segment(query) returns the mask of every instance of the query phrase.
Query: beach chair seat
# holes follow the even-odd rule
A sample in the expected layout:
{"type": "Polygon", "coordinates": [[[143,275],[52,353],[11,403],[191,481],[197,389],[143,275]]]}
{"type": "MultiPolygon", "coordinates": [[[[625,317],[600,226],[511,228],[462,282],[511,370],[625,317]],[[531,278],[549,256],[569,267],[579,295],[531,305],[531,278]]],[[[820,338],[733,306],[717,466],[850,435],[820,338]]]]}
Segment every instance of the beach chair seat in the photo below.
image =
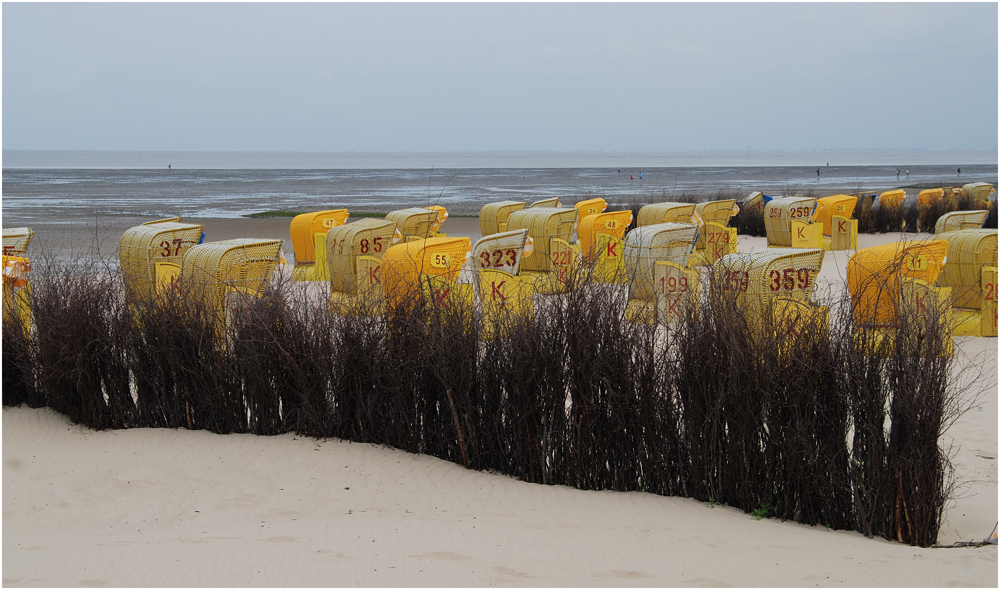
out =
{"type": "Polygon", "coordinates": [[[118,254],[126,296],[131,301],[137,301],[151,295],[164,283],[164,276],[176,275],[173,269],[179,269],[186,253],[193,247],[201,243],[204,239],[203,224],[182,223],[180,216],[144,223],[126,230],[119,241],[118,254]]]}
{"type": "Polygon", "coordinates": [[[964,210],[947,212],[939,217],[935,225],[934,233],[937,234],[969,229],[977,229],[982,228],[989,214],[988,210],[964,210]]]}
{"type": "Polygon", "coordinates": [[[695,203],[689,203],[661,202],[646,205],[641,207],[637,215],[636,224],[637,227],[666,223],[692,223],[692,219],[695,209],[695,203]]]}
{"type": "Polygon", "coordinates": [[[9,256],[22,257],[26,256],[27,251],[34,234],[33,230],[27,227],[23,227],[9,228],[5,227],[2,231],[2,254],[9,256]]]}
{"type": "Polygon", "coordinates": [[[517,201],[507,200],[484,204],[481,209],[479,215],[480,230],[483,237],[498,233],[502,233],[507,231],[507,220],[511,213],[521,210],[525,208],[525,203],[521,201],[517,201]]]}
{"type": "MultiPolygon", "coordinates": [[[[793,246],[793,222],[800,222],[808,225],[816,206],[816,200],[809,197],[784,197],[773,199],[766,204],[764,210],[764,223],[769,247],[789,248],[793,246]]],[[[797,231],[794,236],[798,237],[797,231]]]]}
{"type": "Polygon", "coordinates": [[[943,265],[948,245],[943,241],[907,241],[895,242],[858,250],[847,262],[847,281],[855,320],[859,325],[869,328],[895,327],[899,309],[901,282],[903,278],[917,278],[932,284],[936,281],[943,265]]]}
{"type": "Polygon", "coordinates": [[[483,322],[482,338],[487,339],[508,337],[507,328],[518,319],[530,319],[534,312],[533,295],[536,290],[532,280],[499,270],[480,268],[477,274],[477,283],[483,322]]]}

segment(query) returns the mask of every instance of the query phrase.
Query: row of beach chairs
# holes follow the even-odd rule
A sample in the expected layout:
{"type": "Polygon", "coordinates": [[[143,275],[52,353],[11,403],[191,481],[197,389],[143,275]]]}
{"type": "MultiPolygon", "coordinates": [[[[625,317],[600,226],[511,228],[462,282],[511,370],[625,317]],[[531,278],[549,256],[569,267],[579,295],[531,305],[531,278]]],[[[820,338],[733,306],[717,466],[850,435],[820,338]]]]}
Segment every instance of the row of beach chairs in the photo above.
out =
{"type": "MultiPolygon", "coordinates": [[[[635,321],[668,322],[680,317],[685,306],[698,302],[706,266],[723,290],[732,290],[738,304],[751,311],[776,305],[787,311],[814,313],[818,308],[811,302],[826,249],[856,249],[856,220],[849,219],[859,197],[846,194],[823,198],[766,198],[758,193],[743,203],[744,207],[762,206],[769,233],[767,250],[737,253],[735,229],[727,227],[731,216],[740,210],[732,199],[702,203],[658,203],[640,208],[634,229],[631,211],[608,211],[604,199],[589,199],[565,208],[556,199],[530,204],[508,200],[485,205],[480,212],[481,239],[473,246],[467,237],[449,237],[440,231],[448,212],[442,207],[406,209],[349,224],[346,208],[297,216],[290,227],[296,263],[292,278],[328,283],[330,308],[342,314],[364,308],[375,314],[423,296],[435,305],[474,304],[486,315],[502,311],[530,315],[535,296],[558,293],[575,287],[574,277],[587,268],[594,282],[627,285],[630,294],[625,316],[635,321]],[[472,280],[458,280],[463,269],[472,273],[472,280]]],[[[938,224],[944,230],[931,241],[894,243],[857,251],[848,262],[848,284],[858,322],[878,328],[892,327],[900,301],[936,301],[954,316],[955,334],[996,335],[996,230],[965,229],[959,219],[938,224]]],[[[134,302],[184,283],[191,292],[230,314],[235,297],[259,297],[280,261],[282,240],[241,239],[205,243],[203,226],[174,218],[150,222],[125,231],[118,249],[127,298],[134,302]]],[[[4,303],[30,286],[26,253],[33,232],[27,228],[4,229],[4,303]]]]}

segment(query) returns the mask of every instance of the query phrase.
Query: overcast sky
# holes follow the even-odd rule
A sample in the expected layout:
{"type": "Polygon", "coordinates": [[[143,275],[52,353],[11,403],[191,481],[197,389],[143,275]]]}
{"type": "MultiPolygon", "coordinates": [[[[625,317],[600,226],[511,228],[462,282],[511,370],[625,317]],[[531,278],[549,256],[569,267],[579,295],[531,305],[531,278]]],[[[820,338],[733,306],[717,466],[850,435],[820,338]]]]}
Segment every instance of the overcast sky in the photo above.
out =
{"type": "Polygon", "coordinates": [[[998,133],[998,7],[994,2],[967,4],[210,4],[3,4],[3,148],[11,149],[329,151],[590,150],[666,151],[770,149],[996,149],[998,133]]]}

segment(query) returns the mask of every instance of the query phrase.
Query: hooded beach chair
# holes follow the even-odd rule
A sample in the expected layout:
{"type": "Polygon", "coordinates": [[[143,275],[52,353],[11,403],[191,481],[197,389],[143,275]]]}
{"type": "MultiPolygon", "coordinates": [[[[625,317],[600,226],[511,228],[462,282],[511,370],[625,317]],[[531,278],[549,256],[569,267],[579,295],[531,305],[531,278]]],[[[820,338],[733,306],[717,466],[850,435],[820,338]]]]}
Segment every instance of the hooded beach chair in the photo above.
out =
{"type": "Polygon", "coordinates": [[[692,296],[697,301],[699,270],[687,268],[689,258],[694,250],[697,228],[693,223],[664,223],[637,227],[626,234],[623,247],[624,266],[628,274],[629,298],[626,309],[626,318],[635,321],[658,321],[662,323],[679,319],[681,309],[692,296]]]}
{"type": "MultiPolygon", "coordinates": [[[[469,237],[436,237],[419,240],[413,240],[390,247],[382,256],[381,275],[386,301],[389,311],[411,304],[420,296],[431,277],[437,277],[444,280],[448,290],[454,285],[471,249],[469,237]]],[[[470,306],[472,293],[470,284],[467,296],[470,306]]],[[[435,296],[440,297],[442,293],[440,286],[435,296]]]]}
{"type": "Polygon", "coordinates": [[[181,273],[181,263],[186,253],[193,247],[201,243],[204,237],[203,224],[182,223],[180,216],[166,219],[151,221],[126,230],[119,241],[118,254],[126,296],[132,302],[144,299],[159,289],[169,287],[181,273]]]}
{"type": "Polygon", "coordinates": [[[934,233],[938,234],[969,229],[977,229],[982,228],[988,216],[988,210],[965,210],[961,211],[952,211],[944,214],[939,217],[935,225],[934,233]]]}
{"type": "Polygon", "coordinates": [[[688,203],[663,202],[646,205],[641,207],[637,215],[636,226],[639,227],[650,225],[666,223],[692,223],[692,218],[695,211],[695,203],[688,203]]]}
{"type": "Polygon", "coordinates": [[[766,204],[764,210],[764,223],[769,247],[787,248],[792,247],[799,247],[822,248],[822,225],[809,223],[816,207],[816,200],[809,197],[784,197],[773,199],[766,204]]]}
{"type": "Polygon", "coordinates": [[[507,226],[509,231],[526,229],[533,243],[534,254],[521,261],[519,275],[534,281],[536,290],[541,293],[551,293],[562,292],[570,285],[569,281],[573,268],[580,263],[580,250],[569,242],[579,211],[575,208],[551,208],[537,207],[513,212],[508,219],[507,226]]]}
{"type": "Polygon", "coordinates": [[[956,335],[970,335],[975,336],[996,334],[996,279],[991,279],[996,273],[998,249],[998,233],[996,229],[970,229],[937,234],[933,241],[947,243],[946,260],[936,282],[938,286],[951,288],[952,304],[955,308],[956,335]]]}
{"type": "Polygon", "coordinates": [[[483,237],[507,231],[507,221],[511,213],[521,210],[525,208],[525,203],[521,201],[501,201],[485,204],[481,209],[479,215],[480,230],[483,237]]]}
{"type": "Polygon", "coordinates": [[[2,255],[21,257],[26,256],[27,250],[33,237],[34,233],[30,228],[26,227],[9,228],[5,227],[2,231],[2,255]]]}
{"type": "Polygon", "coordinates": [[[356,222],[333,228],[328,231],[326,238],[326,256],[330,285],[330,308],[337,313],[345,314],[355,311],[371,314],[381,313],[383,297],[381,274],[381,257],[392,245],[396,230],[395,222],[382,219],[363,219],[356,222]]]}
{"type": "Polygon", "coordinates": [[[325,259],[326,247],[325,241],[327,232],[332,228],[343,225],[347,222],[349,215],[347,208],[306,213],[295,216],[290,225],[290,235],[295,258],[295,265],[292,276],[293,281],[327,280],[327,264],[325,259]]]}
{"type": "Polygon", "coordinates": [[[424,239],[432,236],[432,229],[438,217],[438,211],[425,208],[408,208],[394,211],[386,215],[385,220],[396,222],[396,229],[400,235],[400,241],[406,241],[424,239]]]}

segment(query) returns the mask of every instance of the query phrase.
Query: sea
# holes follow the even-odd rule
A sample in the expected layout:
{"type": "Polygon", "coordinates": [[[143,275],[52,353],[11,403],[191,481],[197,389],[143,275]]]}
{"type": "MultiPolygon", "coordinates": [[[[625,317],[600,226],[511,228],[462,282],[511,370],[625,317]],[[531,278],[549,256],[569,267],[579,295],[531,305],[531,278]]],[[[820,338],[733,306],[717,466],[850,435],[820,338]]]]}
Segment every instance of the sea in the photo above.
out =
{"type": "Polygon", "coordinates": [[[5,226],[99,218],[103,216],[211,218],[234,218],[268,211],[309,211],[345,207],[353,211],[384,212],[411,206],[443,205],[453,214],[476,215],[483,204],[501,200],[534,201],[558,196],[566,205],[585,198],[603,197],[611,204],[668,200],[684,196],[735,195],[759,190],[772,195],[808,194],[820,196],[846,191],[852,192],[959,185],[971,182],[998,182],[998,150],[970,151],[882,150],[663,152],[396,152],[352,153],[266,152],[51,151],[4,149],[2,153],[2,221],[5,226]]]}

